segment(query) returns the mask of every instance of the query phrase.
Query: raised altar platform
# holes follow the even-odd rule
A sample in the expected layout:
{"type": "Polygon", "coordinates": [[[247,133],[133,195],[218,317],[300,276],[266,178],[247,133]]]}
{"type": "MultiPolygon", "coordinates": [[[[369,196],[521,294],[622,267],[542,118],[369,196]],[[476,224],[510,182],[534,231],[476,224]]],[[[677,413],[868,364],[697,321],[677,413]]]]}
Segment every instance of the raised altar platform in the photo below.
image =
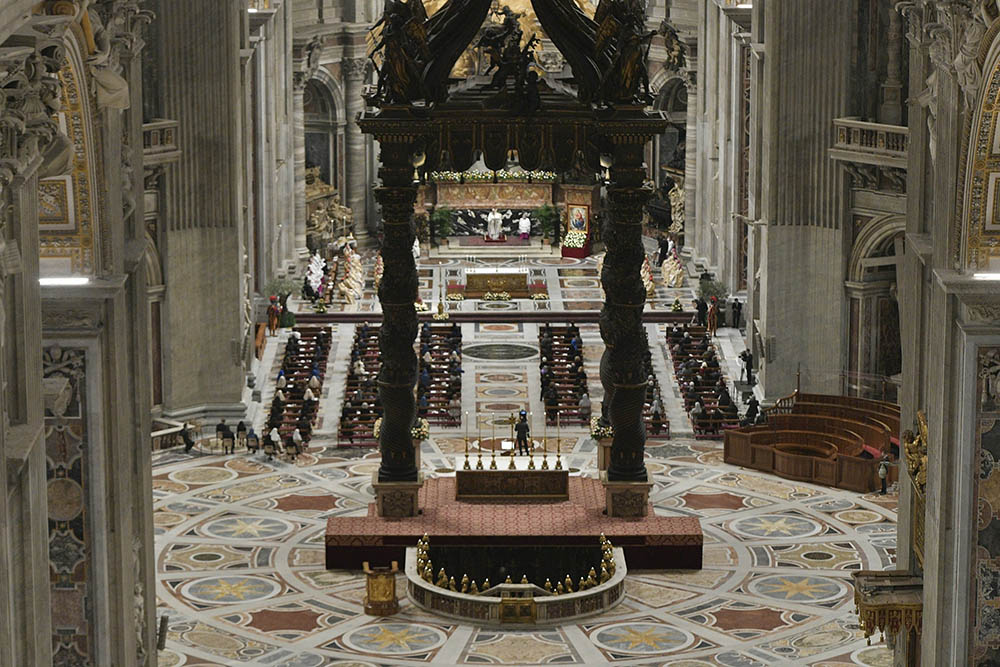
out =
{"type": "Polygon", "coordinates": [[[603,532],[616,547],[623,547],[629,569],[700,569],[702,565],[703,534],[698,518],[656,516],[651,506],[646,516],[638,519],[619,519],[605,515],[605,489],[599,480],[573,476],[568,479],[569,500],[565,502],[488,504],[456,501],[456,479],[452,477],[430,478],[419,492],[418,505],[422,513],[415,517],[392,519],[377,516],[373,502],[364,517],[332,517],[328,520],[325,544],[327,569],[359,569],[364,561],[379,564],[405,560],[405,548],[415,546],[418,539],[426,533],[435,545],[495,546],[590,545],[603,532]]]}

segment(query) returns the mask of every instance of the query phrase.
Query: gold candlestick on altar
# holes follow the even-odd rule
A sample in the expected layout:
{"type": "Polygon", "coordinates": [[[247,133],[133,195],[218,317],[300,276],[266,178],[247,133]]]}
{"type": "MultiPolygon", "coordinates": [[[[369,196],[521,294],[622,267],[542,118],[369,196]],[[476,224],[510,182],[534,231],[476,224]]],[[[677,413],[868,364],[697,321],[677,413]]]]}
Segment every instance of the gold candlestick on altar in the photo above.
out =
{"type": "MultiPolygon", "coordinates": [[[[528,470],[535,470],[535,464],[533,458],[533,443],[532,439],[530,435],[530,427],[529,429],[528,444],[529,451],[529,455],[528,470]]],[[[529,412],[526,418],[526,420],[530,426],[530,414],[529,412]]]]}
{"type": "Polygon", "coordinates": [[[542,470],[548,470],[549,468],[547,457],[547,410],[543,400],[543,455],[542,470]]]}
{"type": "MultiPolygon", "coordinates": [[[[516,470],[515,457],[515,452],[516,450],[512,448],[510,455],[510,460],[509,464],[508,469],[512,470],[516,470]]],[[[511,441],[514,442],[514,430],[515,418],[512,412],[508,420],[509,424],[511,428],[511,441]]]]}
{"type": "Polygon", "coordinates": [[[497,468],[495,454],[496,454],[495,445],[496,447],[495,436],[495,425],[496,417],[494,412],[491,416],[491,431],[492,435],[491,440],[491,460],[489,468],[491,470],[496,470],[497,468]]]}
{"type": "Polygon", "coordinates": [[[477,412],[477,429],[478,437],[477,441],[478,445],[478,455],[476,467],[476,470],[482,470],[484,469],[482,457],[482,443],[481,422],[477,412]]]}
{"type": "Polygon", "coordinates": [[[469,423],[469,414],[467,410],[465,413],[466,422],[465,425],[465,433],[464,442],[465,458],[463,468],[465,470],[470,470],[471,468],[469,457],[469,439],[468,435],[469,423]]]}
{"type": "Polygon", "coordinates": [[[561,412],[557,412],[557,451],[556,460],[555,464],[554,469],[558,470],[562,470],[563,468],[561,461],[561,412]]]}

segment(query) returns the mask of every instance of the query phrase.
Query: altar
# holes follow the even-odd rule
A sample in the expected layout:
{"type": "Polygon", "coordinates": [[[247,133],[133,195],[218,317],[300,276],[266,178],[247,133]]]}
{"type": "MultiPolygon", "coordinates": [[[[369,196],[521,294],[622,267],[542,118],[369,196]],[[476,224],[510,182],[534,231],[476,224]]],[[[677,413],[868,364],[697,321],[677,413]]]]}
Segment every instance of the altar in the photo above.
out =
{"type": "Polygon", "coordinates": [[[555,469],[557,457],[549,456],[545,459],[548,469],[542,469],[543,458],[539,456],[503,456],[497,459],[473,457],[469,459],[472,469],[464,469],[464,457],[456,457],[456,501],[564,501],[569,499],[569,471],[564,469],[555,469]],[[488,469],[491,461],[496,464],[497,469],[488,469]],[[480,460],[483,464],[483,469],[477,469],[480,460]],[[510,467],[512,460],[515,467],[510,467]]]}
{"type": "Polygon", "coordinates": [[[487,293],[496,293],[506,292],[510,298],[530,298],[529,279],[529,270],[525,268],[471,268],[465,270],[465,298],[482,298],[487,293]]]}

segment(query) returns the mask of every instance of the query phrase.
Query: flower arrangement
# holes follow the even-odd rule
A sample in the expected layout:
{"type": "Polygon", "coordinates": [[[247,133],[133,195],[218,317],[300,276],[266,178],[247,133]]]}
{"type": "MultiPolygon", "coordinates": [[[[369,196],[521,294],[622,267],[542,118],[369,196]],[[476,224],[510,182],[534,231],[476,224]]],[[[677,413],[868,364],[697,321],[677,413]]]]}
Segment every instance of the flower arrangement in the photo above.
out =
{"type": "Polygon", "coordinates": [[[313,308],[315,313],[319,314],[323,314],[327,312],[327,305],[325,301],[321,300],[317,300],[313,302],[313,308]]]}
{"type": "Polygon", "coordinates": [[[454,292],[447,294],[446,299],[448,301],[463,301],[465,298],[463,293],[459,292],[454,292]]]}
{"type": "Polygon", "coordinates": [[[525,170],[511,171],[502,169],[495,172],[488,170],[481,170],[461,172],[451,171],[434,171],[429,174],[431,180],[438,182],[492,183],[495,179],[499,182],[554,182],[557,177],[556,173],[542,170],[523,171],[525,170]]]}
{"type": "Polygon", "coordinates": [[[505,291],[499,292],[486,292],[483,297],[483,300],[488,301],[510,301],[511,297],[509,293],[505,291]]]}
{"type": "MultiPolygon", "coordinates": [[[[420,418],[410,431],[411,438],[418,440],[426,440],[429,436],[429,424],[426,419],[420,418]]],[[[373,438],[377,440],[379,437],[381,428],[382,418],[378,417],[374,423],[373,428],[373,438]]]]}
{"type": "Polygon", "coordinates": [[[676,298],[671,306],[671,312],[683,312],[683,306],[679,298],[676,298]]]}
{"type": "Polygon", "coordinates": [[[426,440],[429,436],[429,423],[425,418],[421,418],[417,420],[417,422],[411,429],[410,434],[412,439],[421,441],[426,440]]]}
{"type": "Polygon", "coordinates": [[[550,295],[546,292],[536,292],[532,294],[532,299],[538,301],[548,300],[550,295]]]}
{"type": "Polygon", "coordinates": [[[419,300],[413,304],[416,312],[427,312],[431,309],[426,303],[421,300],[419,300]]]}
{"type": "Polygon", "coordinates": [[[600,416],[596,415],[591,417],[590,430],[590,434],[592,439],[601,440],[611,438],[614,436],[614,430],[612,426],[602,426],[600,423],[600,416]]]}
{"type": "Polygon", "coordinates": [[[584,248],[587,241],[587,233],[582,230],[571,230],[563,237],[563,245],[568,248],[584,248]]]}

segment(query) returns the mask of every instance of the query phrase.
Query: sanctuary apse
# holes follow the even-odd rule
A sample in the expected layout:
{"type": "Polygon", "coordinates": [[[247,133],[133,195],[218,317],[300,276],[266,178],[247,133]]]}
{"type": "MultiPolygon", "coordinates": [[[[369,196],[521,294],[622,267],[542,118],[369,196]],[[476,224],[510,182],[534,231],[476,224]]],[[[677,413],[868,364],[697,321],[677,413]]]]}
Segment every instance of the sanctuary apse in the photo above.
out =
{"type": "Polygon", "coordinates": [[[403,664],[994,664],[998,647],[994,476],[1000,376],[1000,297],[994,198],[1000,7],[994,0],[663,0],[403,1],[340,0],[7,0],[0,9],[0,436],[6,474],[0,476],[0,665],[403,664]],[[380,617],[360,565],[397,564],[398,614],[380,617]],[[513,454],[523,410],[528,454],[513,454]],[[485,233],[495,208],[501,233],[485,233]]]}

